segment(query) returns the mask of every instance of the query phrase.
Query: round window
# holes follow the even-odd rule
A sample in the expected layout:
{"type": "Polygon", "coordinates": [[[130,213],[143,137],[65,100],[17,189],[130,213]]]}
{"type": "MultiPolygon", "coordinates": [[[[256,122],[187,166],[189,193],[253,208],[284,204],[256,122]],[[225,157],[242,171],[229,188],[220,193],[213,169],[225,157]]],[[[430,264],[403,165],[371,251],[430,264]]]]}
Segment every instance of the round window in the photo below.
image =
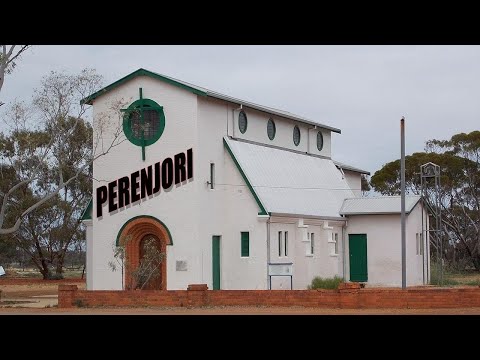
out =
{"type": "Polygon", "coordinates": [[[124,133],[129,141],[138,146],[147,146],[156,142],[161,136],[165,127],[165,116],[162,107],[152,100],[146,99],[140,99],[130,105],[124,117],[123,126],[124,133]]]}
{"type": "Polygon", "coordinates": [[[248,123],[246,114],[243,110],[241,111],[240,112],[238,118],[238,123],[240,132],[243,134],[246,132],[248,123]]]}
{"type": "Polygon", "coordinates": [[[274,122],[272,118],[271,117],[268,121],[267,126],[267,134],[269,139],[272,140],[275,138],[276,130],[275,122],[274,122]]]}
{"type": "Polygon", "coordinates": [[[300,130],[298,126],[295,126],[293,130],[293,141],[296,147],[297,146],[298,146],[300,142],[300,130]]]}
{"type": "Polygon", "coordinates": [[[318,131],[317,136],[317,149],[320,151],[322,151],[323,147],[323,135],[321,131],[318,131]]]}

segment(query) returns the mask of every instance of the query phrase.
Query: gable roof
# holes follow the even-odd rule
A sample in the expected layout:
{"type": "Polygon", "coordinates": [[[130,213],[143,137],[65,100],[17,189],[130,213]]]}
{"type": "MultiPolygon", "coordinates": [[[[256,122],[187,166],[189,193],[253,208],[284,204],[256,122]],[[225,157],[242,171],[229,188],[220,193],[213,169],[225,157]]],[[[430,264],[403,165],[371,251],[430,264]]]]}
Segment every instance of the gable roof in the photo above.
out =
{"type": "Polygon", "coordinates": [[[334,164],[339,168],[346,170],[363,174],[370,175],[370,172],[365,170],[348,165],[334,160],[334,164]]]}
{"type": "Polygon", "coordinates": [[[260,105],[226,95],[180,80],[164,75],[152,72],[145,69],[141,68],[90,95],[81,100],[81,104],[92,104],[94,100],[107,92],[112,90],[126,82],[138,76],[145,76],[165,82],[191,92],[197,95],[215,98],[247,107],[279,116],[327,129],[333,132],[341,133],[340,129],[328,126],[282,110],[260,105]]]}
{"type": "MultiPolygon", "coordinates": [[[[345,199],[340,212],[341,215],[370,215],[374,214],[378,215],[391,214],[401,214],[401,196],[383,196],[381,197],[375,197],[357,198],[345,199]]],[[[405,209],[407,214],[411,212],[421,198],[420,196],[406,196],[405,203],[405,209]]]]}
{"type": "Polygon", "coordinates": [[[340,219],[339,211],[345,198],[354,197],[353,193],[331,159],[319,158],[280,149],[263,146],[224,137],[224,144],[245,180],[262,213],[308,216],[321,218],[340,219]]]}

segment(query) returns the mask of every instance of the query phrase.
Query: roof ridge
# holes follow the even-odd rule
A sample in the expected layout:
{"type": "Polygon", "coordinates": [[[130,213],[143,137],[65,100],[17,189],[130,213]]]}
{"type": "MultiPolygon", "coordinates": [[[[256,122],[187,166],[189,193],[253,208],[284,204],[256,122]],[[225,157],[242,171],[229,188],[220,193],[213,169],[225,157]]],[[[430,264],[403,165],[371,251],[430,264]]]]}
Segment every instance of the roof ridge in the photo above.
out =
{"type": "Polygon", "coordinates": [[[171,84],[201,96],[208,96],[229,102],[237,103],[245,106],[254,109],[293,120],[305,123],[332,131],[333,132],[341,133],[340,129],[323,124],[289,112],[285,110],[278,109],[258,104],[224,94],[178,79],[142,68],[140,68],[84,98],[79,102],[82,104],[87,104],[91,105],[93,100],[111,90],[137,76],[148,76],[171,84]]]}

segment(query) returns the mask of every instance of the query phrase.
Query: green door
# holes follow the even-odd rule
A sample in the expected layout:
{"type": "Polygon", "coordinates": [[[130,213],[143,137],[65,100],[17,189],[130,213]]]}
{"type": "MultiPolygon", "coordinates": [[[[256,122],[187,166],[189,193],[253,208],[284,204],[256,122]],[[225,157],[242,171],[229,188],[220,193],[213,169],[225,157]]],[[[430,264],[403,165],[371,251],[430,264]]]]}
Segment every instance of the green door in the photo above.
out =
{"type": "Polygon", "coordinates": [[[220,236],[213,236],[212,239],[212,265],[213,283],[213,287],[212,285],[213,290],[220,290],[220,236]]]}
{"type": "Polygon", "coordinates": [[[368,279],[367,254],[367,234],[350,234],[349,237],[350,274],[350,281],[359,282],[366,282],[368,279]]]}

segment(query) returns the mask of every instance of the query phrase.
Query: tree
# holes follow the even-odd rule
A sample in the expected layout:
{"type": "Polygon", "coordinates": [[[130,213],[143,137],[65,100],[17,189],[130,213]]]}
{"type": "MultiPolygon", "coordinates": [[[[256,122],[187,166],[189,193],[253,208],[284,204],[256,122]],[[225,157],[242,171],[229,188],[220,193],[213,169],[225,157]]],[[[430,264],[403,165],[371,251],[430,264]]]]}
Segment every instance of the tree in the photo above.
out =
{"type": "Polygon", "coordinates": [[[366,195],[371,189],[371,187],[369,183],[368,179],[366,175],[362,174],[361,177],[361,188],[362,196],[366,196],[366,195]]]}
{"type": "Polygon", "coordinates": [[[108,263],[110,269],[114,272],[120,269],[122,277],[122,291],[125,287],[124,283],[125,271],[128,271],[130,275],[130,282],[126,287],[129,289],[143,289],[147,286],[149,282],[156,280],[161,274],[160,267],[165,258],[165,253],[162,253],[158,246],[157,240],[152,236],[143,240],[142,244],[143,246],[142,256],[137,267],[135,268],[131,268],[128,261],[126,261],[127,254],[126,249],[128,242],[132,241],[132,235],[122,236],[119,242],[121,245],[117,246],[115,242],[113,245],[114,260],[108,263]]]}
{"type": "MultiPolygon", "coordinates": [[[[69,157],[74,148],[64,146],[64,142],[74,146],[78,123],[87,115],[87,106],[79,101],[99,89],[102,79],[93,69],[86,69],[76,76],[60,72],[52,72],[42,80],[41,87],[35,92],[33,104],[27,107],[24,103],[14,103],[9,109],[6,122],[11,132],[0,139],[0,169],[11,169],[15,172],[16,180],[0,194],[0,234],[10,234],[18,231],[22,223],[30,213],[58,195],[70,199],[72,185],[80,177],[89,175],[93,161],[106,154],[125,139],[122,135],[121,116],[120,109],[125,105],[122,100],[111,102],[108,114],[98,113],[94,124],[97,129],[95,138],[89,140],[92,145],[89,149],[82,149],[81,153],[76,152],[75,158],[69,157]],[[21,211],[15,211],[18,217],[7,225],[6,216],[16,196],[26,186],[36,193],[35,201],[21,211]],[[13,134],[17,137],[16,144],[5,143],[5,138],[13,134]],[[47,187],[43,181],[44,174],[48,172],[51,177],[47,187]],[[106,128],[114,136],[103,137],[106,128]]],[[[2,55],[2,63],[7,64],[5,72],[13,63],[7,55],[2,55]]]]}
{"type": "MultiPolygon", "coordinates": [[[[469,263],[478,271],[480,271],[480,131],[474,131],[468,134],[463,133],[454,135],[450,140],[431,140],[427,142],[425,152],[415,153],[406,157],[406,189],[408,193],[421,194],[420,165],[430,162],[435,163],[441,167],[440,188],[439,195],[435,192],[432,186],[427,186],[427,200],[432,207],[438,203],[442,211],[442,221],[445,231],[445,236],[438,240],[443,244],[444,252],[441,257],[454,267],[464,267],[469,263]]],[[[386,164],[371,177],[371,184],[374,190],[385,195],[400,195],[400,159],[386,164]]],[[[436,241],[431,241],[432,248],[436,249],[436,241]]]]}
{"type": "MultiPolygon", "coordinates": [[[[29,45],[22,45],[20,46],[16,45],[12,45],[9,47],[6,45],[1,45],[0,60],[0,92],[2,90],[6,74],[10,74],[16,66],[18,61],[23,53],[29,48],[29,45]]],[[[0,106],[4,104],[0,100],[0,106]]]]}

